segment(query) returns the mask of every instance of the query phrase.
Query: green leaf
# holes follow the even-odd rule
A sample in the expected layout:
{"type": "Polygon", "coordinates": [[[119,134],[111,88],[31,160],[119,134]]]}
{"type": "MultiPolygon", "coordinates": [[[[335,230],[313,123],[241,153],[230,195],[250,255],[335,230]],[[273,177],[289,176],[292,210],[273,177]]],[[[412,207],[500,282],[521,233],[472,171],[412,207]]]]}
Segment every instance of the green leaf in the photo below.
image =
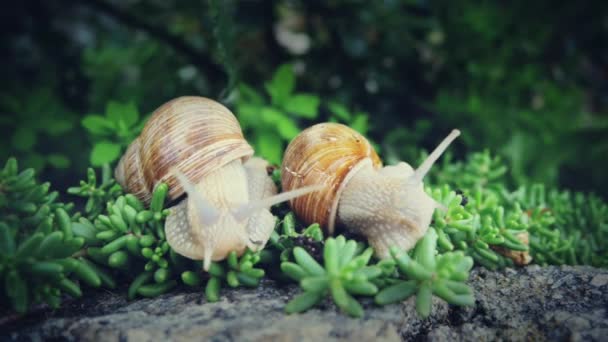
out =
{"type": "Polygon", "coordinates": [[[283,139],[290,140],[294,138],[300,131],[299,129],[291,119],[282,112],[271,107],[265,107],[261,109],[261,115],[264,122],[275,127],[283,139]]]}
{"type": "Polygon", "coordinates": [[[248,103],[248,104],[260,106],[264,104],[264,100],[262,96],[253,88],[241,82],[238,87],[239,95],[238,99],[239,103],[248,103]]]}
{"type": "Polygon", "coordinates": [[[290,314],[305,311],[312,307],[320,301],[323,297],[323,293],[308,292],[304,292],[293,299],[285,306],[285,313],[290,314]]]}
{"type": "Polygon", "coordinates": [[[175,280],[171,280],[160,284],[144,285],[138,288],[137,293],[144,297],[155,297],[167,292],[178,284],[175,280]]]}
{"type": "Polygon", "coordinates": [[[31,150],[36,143],[37,139],[36,132],[32,129],[28,127],[20,127],[13,133],[12,140],[12,145],[16,150],[23,151],[27,151],[31,150]]]}
{"type": "Polygon", "coordinates": [[[281,269],[284,274],[288,276],[294,280],[299,281],[305,277],[307,276],[307,272],[300,266],[294,263],[290,262],[284,262],[282,263],[281,264],[281,269]]]}
{"type": "Polygon", "coordinates": [[[293,91],[295,87],[295,77],[292,65],[288,64],[284,64],[278,68],[273,77],[271,81],[265,84],[265,87],[268,93],[270,94],[273,104],[279,106],[285,104],[290,95],[293,91]]]}
{"type": "Polygon", "coordinates": [[[324,257],[325,267],[328,273],[332,275],[336,274],[339,270],[340,263],[339,256],[340,251],[339,251],[334,238],[330,238],[326,240],[324,247],[324,257]]]}
{"type": "Polygon", "coordinates": [[[156,270],[154,274],[154,279],[156,283],[163,283],[168,280],[168,279],[171,275],[170,271],[167,269],[164,268],[160,268],[156,270]]]}
{"type": "Polygon", "coordinates": [[[109,101],[106,107],[106,116],[115,126],[119,126],[121,121],[127,127],[132,127],[138,121],[139,117],[139,113],[137,108],[133,102],[123,103],[109,101]]]}
{"type": "Polygon", "coordinates": [[[309,275],[314,276],[322,276],[326,274],[325,270],[319,264],[307,251],[300,247],[295,247],[293,250],[293,254],[297,262],[309,275]]]}
{"type": "Polygon", "coordinates": [[[280,164],[283,151],[283,147],[282,140],[276,135],[270,133],[266,133],[259,136],[257,140],[256,147],[256,152],[261,156],[266,159],[272,164],[280,164]]]}
{"type": "Polygon", "coordinates": [[[15,310],[20,313],[24,313],[27,310],[29,303],[27,282],[23,279],[17,271],[13,270],[5,277],[5,286],[7,295],[11,298],[12,303],[15,310]]]}
{"type": "Polygon", "coordinates": [[[283,234],[287,236],[293,236],[293,237],[297,236],[296,230],[296,223],[295,216],[293,212],[290,212],[284,216],[282,227],[283,227],[283,234]]]}
{"type": "Polygon", "coordinates": [[[259,120],[261,109],[261,105],[254,105],[247,103],[238,104],[236,109],[236,113],[240,123],[244,130],[251,127],[257,127],[257,124],[259,124],[259,120]]]}
{"type": "Polygon", "coordinates": [[[380,305],[384,305],[392,303],[399,302],[408,298],[415,293],[417,289],[417,285],[416,281],[411,280],[409,281],[400,282],[394,285],[385,288],[381,291],[375,296],[375,300],[376,304],[380,305]]]}
{"type": "Polygon", "coordinates": [[[78,265],[74,271],[74,274],[80,279],[86,283],[90,286],[95,287],[99,287],[102,283],[101,279],[94,269],[84,262],[78,259],[78,265]]]}
{"type": "Polygon", "coordinates": [[[10,227],[4,223],[0,221],[0,254],[8,255],[12,255],[15,251],[15,242],[14,238],[11,233],[10,227]]]}
{"type": "Polygon", "coordinates": [[[128,299],[131,300],[135,299],[138,289],[146,283],[153,277],[153,273],[148,271],[145,271],[138,275],[133,281],[130,285],[128,289],[128,299]]]}
{"type": "Polygon", "coordinates": [[[202,279],[200,275],[198,273],[191,271],[186,271],[181,274],[181,276],[182,282],[187,285],[193,287],[198,287],[202,283],[202,279]]]}
{"type": "Polygon", "coordinates": [[[87,115],[82,119],[81,123],[84,128],[94,135],[102,136],[106,136],[111,134],[116,129],[113,123],[104,117],[99,115],[87,115]]]}
{"type": "Polygon", "coordinates": [[[205,288],[205,292],[206,298],[209,302],[217,302],[219,299],[220,283],[220,279],[216,277],[211,277],[208,282],[205,288]]]}
{"type": "Polygon", "coordinates": [[[259,282],[259,278],[254,277],[247,273],[243,272],[238,272],[240,273],[236,273],[237,278],[239,282],[239,284],[250,287],[254,287],[258,286],[259,282]]]}
{"type": "Polygon", "coordinates": [[[427,283],[422,283],[417,294],[416,299],[416,309],[419,315],[424,318],[428,317],[430,315],[432,308],[432,293],[431,286],[427,283]]]}
{"type": "Polygon", "coordinates": [[[121,150],[121,146],[117,144],[105,141],[96,144],[91,152],[90,159],[92,166],[100,166],[106,163],[110,163],[116,160],[120,156],[121,150]]]}
{"type": "Polygon", "coordinates": [[[74,125],[74,121],[67,119],[52,118],[43,128],[45,132],[52,136],[58,136],[66,133],[72,129],[74,125]]]}
{"type": "Polygon", "coordinates": [[[348,282],[344,284],[347,291],[352,294],[357,295],[372,296],[378,293],[378,289],[376,285],[366,281],[362,282],[348,282]]]}
{"type": "Polygon", "coordinates": [[[47,156],[47,162],[54,167],[60,169],[64,169],[69,167],[70,165],[70,161],[65,155],[61,154],[50,154],[48,155],[47,156]]]}
{"type": "Polygon", "coordinates": [[[28,271],[32,273],[32,274],[36,276],[51,277],[58,277],[64,271],[64,267],[58,263],[54,262],[46,261],[39,261],[32,264],[28,271]]]}
{"type": "Polygon", "coordinates": [[[352,116],[348,110],[345,106],[339,103],[331,101],[328,105],[327,105],[330,111],[335,117],[344,122],[350,122],[352,116]]]}
{"type": "Polygon", "coordinates": [[[81,289],[80,288],[77,284],[66,278],[63,278],[58,284],[59,288],[60,288],[71,296],[76,298],[80,298],[82,295],[81,289]]]}
{"type": "Polygon", "coordinates": [[[320,100],[318,96],[307,94],[295,94],[294,96],[290,97],[288,101],[284,104],[284,108],[286,111],[308,119],[315,119],[318,115],[318,108],[320,100]]]}
{"type": "Polygon", "coordinates": [[[357,131],[363,135],[366,135],[367,132],[369,127],[368,126],[368,115],[365,113],[357,113],[354,118],[350,123],[350,127],[357,131]]]}
{"type": "Polygon", "coordinates": [[[158,212],[162,210],[165,199],[169,189],[168,185],[164,183],[160,183],[154,188],[152,200],[151,201],[150,208],[153,212],[154,211],[158,212]]]}
{"type": "Polygon", "coordinates": [[[126,265],[129,259],[129,254],[128,256],[127,252],[120,250],[122,251],[117,251],[112,253],[108,258],[108,265],[111,267],[116,268],[120,268],[126,265]]]}
{"type": "Polygon", "coordinates": [[[37,251],[36,256],[41,257],[45,259],[49,256],[53,255],[56,249],[60,249],[63,242],[64,233],[60,231],[56,231],[47,235],[44,239],[39,246],[37,251]]]}
{"type": "Polygon", "coordinates": [[[356,241],[352,240],[348,240],[348,241],[345,245],[340,252],[339,259],[339,265],[340,267],[344,267],[346,265],[352,260],[356,253],[357,245],[356,241]]]}
{"type": "Polygon", "coordinates": [[[325,276],[315,276],[313,277],[307,277],[301,280],[300,283],[301,288],[308,292],[321,292],[325,290],[329,284],[329,279],[325,276]]]}
{"type": "Polygon", "coordinates": [[[415,258],[425,269],[430,271],[434,271],[436,266],[435,254],[436,250],[436,244],[438,236],[433,228],[430,228],[427,232],[423,239],[417,244],[415,251],[415,258]]]}

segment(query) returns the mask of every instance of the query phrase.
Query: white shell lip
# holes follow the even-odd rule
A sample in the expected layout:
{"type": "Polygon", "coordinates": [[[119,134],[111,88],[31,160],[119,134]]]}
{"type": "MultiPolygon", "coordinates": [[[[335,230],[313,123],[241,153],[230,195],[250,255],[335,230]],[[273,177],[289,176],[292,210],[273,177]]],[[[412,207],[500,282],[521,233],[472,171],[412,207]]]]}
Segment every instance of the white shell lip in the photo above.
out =
{"type": "Polygon", "coordinates": [[[337,212],[338,206],[342,193],[349,182],[355,175],[358,171],[367,166],[373,167],[371,158],[365,158],[358,162],[347,174],[344,178],[336,192],[334,200],[330,209],[329,219],[327,228],[329,235],[333,235],[335,231],[335,223],[337,216],[337,212]]]}

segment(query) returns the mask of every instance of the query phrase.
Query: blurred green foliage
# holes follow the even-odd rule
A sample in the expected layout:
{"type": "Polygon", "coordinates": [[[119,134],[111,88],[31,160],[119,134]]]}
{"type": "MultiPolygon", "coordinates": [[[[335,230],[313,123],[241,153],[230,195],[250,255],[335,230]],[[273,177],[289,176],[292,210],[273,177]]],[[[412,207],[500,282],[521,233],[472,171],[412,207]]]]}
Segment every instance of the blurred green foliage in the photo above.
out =
{"type": "MultiPolygon", "coordinates": [[[[313,122],[320,117],[320,97],[313,94],[295,92],[296,80],[292,65],[284,64],[276,70],[271,80],[263,85],[270,98],[270,102],[252,87],[242,83],[238,87],[236,106],[236,112],[246,136],[258,137],[253,139],[254,147],[257,153],[276,165],[281,163],[283,152],[287,145],[300,131],[300,127],[306,127],[306,122],[313,122]]],[[[345,123],[363,134],[367,132],[368,115],[362,112],[352,113],[343,105],[337,102],[329,102],[324,106],[329,114],[328,120],[345,123]]]]}
{"type": "Polygon", "coordinates": [[[132,112],[148,113],[167,100],[182,95],[194,94],[219,99],[235,110],[257,152],[278,163],[282,149],[297,130],[319,121],[340,120],[363,131],[380,146],[386,161],[415,160],[420,147],[430,147],[448,130],[458,126],[463,132],[462,143],[456,146],[456,155],[462,157],[466,151],[488,148],[512,165],[507,181],[512,185],[539,182],[608,195],[608,182],[600,166],[608,153],[607,82],[608,29],[605,23],[608,3],[597,1],[581,3],[528,2],[426,1],[394,0],[377,2],[333,0],[329,1],[263,0],[132,2],[66,0],[51,2],[28,0],[17,3],[0,37],[8,53],[3,53],[0,132],[5,140],[0,149],[0,158],[16,155],[24,165],[44,170],[63,189],[89,164],[115,160],[138,129],[132,112]],[[86,131],[102,129],[104,123],[91,124],[90,113],[104,112],[112,128],[89,139],[86,131]],[[123,125],[119,126],[119,115],[125,115],[123,125]],[[95,149],[91,156],[87,144],[95,149]],[[125,105],[116,111],[116,103],[125,105]]]}

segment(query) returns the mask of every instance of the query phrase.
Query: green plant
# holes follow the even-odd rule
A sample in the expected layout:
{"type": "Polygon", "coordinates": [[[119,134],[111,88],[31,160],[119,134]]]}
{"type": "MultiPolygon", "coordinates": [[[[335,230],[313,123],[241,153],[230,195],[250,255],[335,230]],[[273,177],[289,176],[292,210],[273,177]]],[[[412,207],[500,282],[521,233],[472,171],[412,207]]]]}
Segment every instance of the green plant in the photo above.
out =
{"type": "Polygon", "coordinates": [[[473,291],[465,284],[474,261],[462,252],[452,252],[436,255],[436,247],[437,235],[432,227],[427,234],[417,245],[411,258],[408,254],[393,248],[391,252],[395,260],[383,260],[374,265],[368,265],[373,252],[370,246],[364,250],[365,245],[352,240],[347,240],[342,236],[326,239],[323,256],[324,268],[314,258],[301,247],[295,247],[293,251],[295,262],[285,261],[281,264],[281,270],[291,278],[299,283],[304,292],[288,303],[285,309],[288,314],[307,310],[318,303],[329,294],[338,307],[351,316],[358,317],[363,316],[363,308],[353,296],[375,296],[375,302],[380,305],[402,301],[417,292],[416,307],[419,314],[424,317],[429,316],[431,309],[431,295],[435,294],[449,303],[457,305],[474,305],[473,291]],[[396,273],[395,264],[400,271],[396,273]]]}
{"type": "Polygon", "coordinates": [[[78,196],[88,198],[84,208],[84,213],[89,220],[95,219],[102,211],[105,207],[105,204],[122,194],[122,189],[111,176],[111,170],[108,164],[104,164],[102,168],[102,179],[99,185],[97,183],[97,177],[94,169],[90,168],[87,169],[87,181],[81,180],[79,187],[71,187],[67,189],[67,193],[78,196]]]}
{"type": "Polygon", "coordinates": [[[463,252],[450,252],[436,255],[436,249],[438,236],[432,227],[415,248],[412,257],[405,253],[396,249],[391,249],[391,253],[402,275],[408,278],[385,288],[374,297],[377,304],[383,305],[404,300],[416,293],[416,310],[421,317],[427,317],[431,314],[433,294],[454,305],[471,306],[475,303],[472,289],[466,283],[469,277],[469,272],[473,265],[472,257],[465,256],[463,252]]]}
{"type": "Polygon", "coordinates": [[[122,195],[120,188],[113,179],[107,177],[107,171],[104,171],[102,184],[97,188],[94,171],[89,169],[87,182],[82,181],[80,187],[71,189],[71,193],[88,198],[85,210],[88,214],[88,218],[81,217],[78,223],[74,223],[74,233],[85,238],[86,244],[85,254],[102,270],[114,270],[129,282],[128,298],[133,300],[136,296],[153,297],[168,292],[180,282],[191,287],[199,287],[206,281],[206,296],[209,301],[218,301],[221,285],[226,284],[231,287],[243,286],[256,286],[264,274],[264,270],[254,267],[260,260],[259,254],[247,251],[238,259],[236,253],[231,253],[226,261],[213,263],[209,272],[203,272],[201,262],[187,259],[179,255],[172,250],[165,239],[164,222],[171,210],[164,205],[168,190],[167,184],[156,185],[149,208],[131,194],[122,195]]]}
{"type": "Polygon", "coordinates": [[[201,274],[199,265],[199,272],[193,271],[186,271],[180,275],[182,280],[186,285],[193,287],[198,287],[202,282],[203,278],[207,277],[207,282],[205,288],[205,295],[208,301],[215,302],[219,300],[221,286],[225,284],[233,288],[243,285],[249,287],[257,287],[261,279],[266,274],[263,269],[254,267],[260,260],[260,254],[247,250],[242,256],[238,257],[235,251],[230,253],[225,261],[212,263],[207,274],[201,274]]]}
{"type": "Polygon", "coordinates": [[[364,250],[364,245],[352,240],[347,241],[342,235],[335,238],[330,238],[325,241],[323,256],[324,268],[308,253],[301,247],[294,247],[293,252],[294,262],[285,261],[281,265],[281,270],[294,280],[298,282],[305,292],[288,303],[285,309],[287,313],[291,313],[304,311],[317,304],[329,294],[338,307],[343,311],[352,316],[360,318],[363,314],[363,309],[356,299],[351,295],[375,295],[379,290],[371,281],[382,273],[379,267],[367,266],[374,251],[369,247],[364,250]]]}
{"type": "MultiPolygon", "coordinates": [[[[364,312],[357,298],[373,296],[379,305],[400,301],[416,293],[417,311],[423,316],[430,314],[432,294],[456,305],[473,305],[473,294],[465,282],[473,263],[492,269],[530,262],[529,258],[540,264],[587,264],[607,268],[608,204],[594,196],[552,189],[547,191],[543,185],[523,186],[511,192],[505,184],[506,164],[486,151],[471,154],[465,162],[444,162],[432,172],[426,191],[443,206],[435,212],[428,232],[410,254],[392,249],[392,259],[373,261],[371,248],[365,243],[338,237],[325,240],[320,225],[302,226],[284,204],[272,210],[280,219],[265,249],[256,253],[248,251],[239,257],[232,252],[227,260],[213,263],[209,272],[202,271],[201,262],[187,259],[175,253],[164,239],[164,221],[171,209],[164,206],[168,187],[162,183],[155,188],[150,206],[146,208],[133,194],[124,194],[112,178],[107,164],[102,170],[101,183],[93,169],[88,170],[87,179],[67,192],[86,199],[83,211],[69,215],[74,206],[58,202],[58,192],[49,192],[50,183],[38,184],[31,169],[19,172],[15,159],[9,159],[0,175],[0,288],[0,299],[9,301],[15,310],[25,312],[32,303],[45,301],[52,307],[60,306],[61,292],[77,297],[83,292],[79,284],[114,288],[118,281],[129,283],[128,298],[156,296],[169,291],[182,283],[193,288],[203,287],[208,301],[218,301],[221,287],[257,286],[266,275],[279,281],[296,280],[305,291],[286,305],[286,312],[301,312],[330,297],[343,312],[360,317],[364,312]]],[[[280,173],[275,170],[272,178],[278,183],[280,173]]]]}
{"type": "Polygon", "coordinates": [[[516,191],[507,195],[506,200],[517,206],[524,208],[526,220],[531,234],[530,243],[532,255],[538,264],[584,264],[602,267],[608,267],[608,204],[592,194],[586,194],[568,191],[560,191],[553,189],[547,191],[545,186],[541,184],[536,184],[528,187],[521,187],[516,191]]]}
{"type": "Polygon", "coordinates": [[[79,280],[91,287],[99,287],[101,283],[100,273],[78,254],[86,240],[73,233],[74,219],[68,213],[73,205],[57,202],[58,192],[49,192],[50,183],[40,184],[36,182],[34,169],[29,169],[19,172],[16,160],[11,157],[0,172],[0,301],[8,300],[16,312],[23,313],[34,303],[45,302],[53,308],[59,307],[63,293],[75,297],[80,297],[82,293],[80,286],[75,280],[79,280]]]}
{"type": "Polygon", "coordinates": [[[85,116],[82,120],[82,126],[88,131],[94,142],[94,145],[90,155],[90,163],[94,166],[99,166],[116,161],[124,150],[137,136],[143,127],[145,120],[140,120],[140,115],[138,110],[133,102],[125,103],[121,103],[110,101],[106,107],[105,116],[93,114],[85,116]]]}
{"type": "Polygon", "coordinates": [[[45,147],[50,143],[57,145],[64,143],[67,137],[73,138],[72,133],[78,118],[66,108],[55,98],[49,88],[39,87],[26,96],[18,93],[4,94],[0,97],[0,110],[13,115],[3,115],[0,119],[0,131],[8,137],[5,144],[0,147],[0,159],[5,160],[9,155],[16,154],[20,159],[22,165],[39,170],[49,167],[59,169],[67,169],[72,163],[70,150],[66,148],[48,151],[45,147]]]}
{"type": "Polygon", "coordinates": [[[534,262],[542,264],[587,264],[604,267],[608,261],[605,251],[607,247],[606,230],[608,223],[608,209],[606,203],[592,194],[575,193],[554,189],[546,190],[546,186],[541,184],[522,186],[512,192],[507,185],[508,168],[504,161],[484,150],[484,152],[470,154],[465,162],[444,161],[430,173],[431,184],[445,184],[439,187],[431,186],[426,190],[448,209],[435,211],[433,225],[437,230],[440,249],[445,250],[459,249],[472,256],[476,262],[493,269],[511,265],[513,260],[498,252],[507,250],[531,254],[534,262]],[[460,195],[451,190],[447,183],[459,189],[460,195]]]}
{"type": "MultiPolygon", "coordinates": [[[[277,68],[271,80],[265,83],[264,87],[270,98],[270,102],[253,88],[245,84],[239,84],[238,89],[238,96],[236,104],[236,111],[243,129],[254,145],[256,152],[275,164],[280,164],[285,145],[300,132],[299,125],[300,121],[319,119],[320,113],[321,98],[315,94],[295,92],[296,84],[296,77],[291,64],[283,64],[277,68]]],[[[364,135],[368,129],[368,114],[361,111],[352,112],[345,106],[336,101],[327,102],[327,108],[329,112],[328,120],[347,123],[364,135]]]]}
{"type": "Polygon", "coordinates": [[[266,158],[272,163],[278,164],[280,162],[285,142],[290,140],[299,134],[296,118],[314,119],[318,116],[319,96],[303,93],[294,93],[296,80],[292,65],[286,64],[278,67],[270,81],[265,84],[265,88],[270,98],[270,103],[261,95],[251,87],[245,84],[239,84],[239,95],[236,107],[239,120],[245,132],[253,132],[252,136],[255,149],[258,153],[266,158]]]}

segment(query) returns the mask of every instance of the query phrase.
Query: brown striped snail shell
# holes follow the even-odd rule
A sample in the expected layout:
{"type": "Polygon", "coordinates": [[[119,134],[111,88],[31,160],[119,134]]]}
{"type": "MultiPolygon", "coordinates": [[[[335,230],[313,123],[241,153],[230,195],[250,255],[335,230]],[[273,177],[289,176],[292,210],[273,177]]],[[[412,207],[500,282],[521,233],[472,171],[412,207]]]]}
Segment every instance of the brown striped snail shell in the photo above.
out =
{"type": "Polygon", "coordinates": [[[334,123],[321,123],[313,126],[301,132],[287,147],[282,166],[282,185],[284,192],[296,188],[321,184],[325,186],[318,192],[305,195],[291,200],[290,204],[297,216],[308,224],[318,222],[329,234],[333,234],[336,226],[341,226],[352,232],[366,237],[380,258],[390,257],[389,248],[393,246],[407,250],[411,249],[426,232],[430,223],[434,209],[441,206],[424,192],[422,180],[433,164],[460,132],[455,130],[435,149],[417,170],[404,162],[384,167],[374,150],[365,137],[347,126],[334,123]]]}
{"type": "Polygon", "coordinates": [[[169,185],[169,197],[172,201],[185,193],[175,175],[169,171],[175,167],[191,180],[198,181],[204,176],[239,158],[244,162],[252,156],[254,152],[243,136],[241,128],[236,118],[226,107],[210,99],[192,96],[184,96],[169,101],[154,111],[138,138],[133,141],[119,162],[115,172],[115,178],[120,184],[147,204],[149,204],[154,187],[161,182],[169,185]]]}
{"type": "Polygon", "coordinates": [[[241,255],[247,247],[254,251],[263,248],[274,228],[275,218],[269,210],[272,205],[315,190],[316,188],[301,189],[277,195],[277,189],[267,172],[268,163],[261,158],[250,158],[254,151],[244,138],[238,121],[226,107],[212,100],[201,97],[188,96],[177,98],[166,103],[156,110],[144,127],[140,135],[129,147],[119,162],[115,172],[116,179],[126,191],[134,194],[148,205],[155,186],[162,182],[169,185],[169,200],[175,200],[185,193],[187,198],[171,208],[171,212],[165,223],[165,232],[168,244],[178,253],[194,260],[204,260],[204,269],[208,269],[212,261],[225,259],[232,250],[241,255]]]}

